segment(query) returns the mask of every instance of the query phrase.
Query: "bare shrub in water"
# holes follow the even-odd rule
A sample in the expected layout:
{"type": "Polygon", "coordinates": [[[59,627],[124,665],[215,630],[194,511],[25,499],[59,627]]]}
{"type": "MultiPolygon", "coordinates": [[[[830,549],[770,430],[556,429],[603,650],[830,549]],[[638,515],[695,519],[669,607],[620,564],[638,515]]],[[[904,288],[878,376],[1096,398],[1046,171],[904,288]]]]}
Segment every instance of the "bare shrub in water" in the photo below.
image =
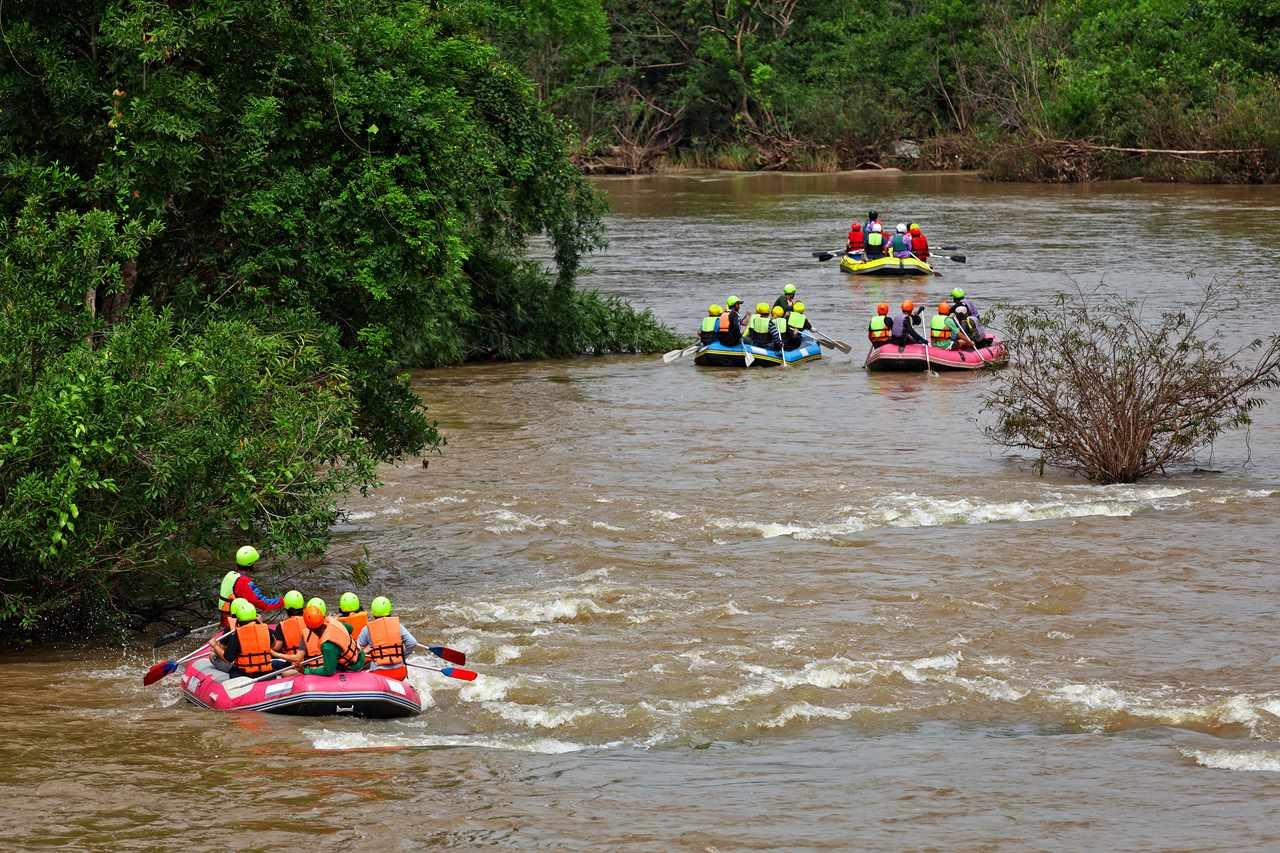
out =
{"type": "Polygon", "coordinates": [[[1005,448],[1038,450],[1041,463],[1074,471],[1097,483],[1133,482],[1190,457],[1224,431],[1249,425],[1251,412],[1262,405],[1261,390],[1280,386],[1280,336],[1249,341],[1238,347],[1211,333],[1209,325],[1236,317],[1240,309],[1220,285],[1210,284],[1191,311],[1163,313],[1155,322],[1144,321],[1139,304],[1102,291],[1059,295],[1050,309],[1036,307],[1009,310],[1005,330],[1014,355],[1013,365],[998,377],[986,403],[997,415],[997,422],[985,430],[989,438],[1005,448]]]}

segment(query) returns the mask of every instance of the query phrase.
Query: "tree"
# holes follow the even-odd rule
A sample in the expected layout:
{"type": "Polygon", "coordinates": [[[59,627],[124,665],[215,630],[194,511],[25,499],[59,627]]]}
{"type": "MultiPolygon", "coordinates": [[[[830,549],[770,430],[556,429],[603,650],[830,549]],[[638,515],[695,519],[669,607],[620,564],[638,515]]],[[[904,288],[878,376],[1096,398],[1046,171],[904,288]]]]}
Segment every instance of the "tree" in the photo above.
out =
{"type": "Polygon", "coordinates": [[[1005,318],[1015,360],[1000,376],[987,401],[998,421],[985,431],[994,442],[1006,448],[1038,451],[1041,463],[1064,468],[1099,483],[1132,482],[1187,460],[1227,430],[1249,426],[1251,413],[1264,403],[1258,392],[1280,386],[1280,335],[1229,350],[1208,334],[1211,322],[1234,312],[1221,285],[1206,286],[1200,301],[1190,312],[1165,312],[1149,323],[1138,304],[1103,291],[1058,296],[1052,308],[1012,309],[1005,318]]]}

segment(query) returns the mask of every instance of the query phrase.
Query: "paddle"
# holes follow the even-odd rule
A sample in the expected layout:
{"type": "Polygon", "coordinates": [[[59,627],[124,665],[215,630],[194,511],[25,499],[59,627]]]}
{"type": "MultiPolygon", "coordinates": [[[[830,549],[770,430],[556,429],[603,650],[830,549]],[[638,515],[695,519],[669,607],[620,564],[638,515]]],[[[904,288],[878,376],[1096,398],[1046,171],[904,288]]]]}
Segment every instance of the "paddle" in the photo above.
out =
{"type": "MultiPolygon", "coordinates": [[[[194,651],[178,660],[165,660],[152,665],[144,675],[142,683],[145,687],[153,684],[177,669],[179,665],[196,657],[207,649],[209,643],[205,643],[194,651]]],[[[212,639],[218,640],[230,635],[231,631],[212,639]]]]}
{"type": "Polygon", "coordinates": [[[749,367],[755,360],[754,354],[752,353],[746,340],[743,340],[741,345],[744,353],[744,366],[749,367]]]}
{"type": "MultiPolygon", "coordinates": [[[[295,676],[299,674],[292,664],[255,677],[243,676],[229,679],[222,683],[223,688],[228,692],[245,688],[252,684],[275,677],[290,674],[295,676]]],[[[322,659],[322,656],[318,655],[304,660],[300,663],[310,663],[322,659]]]]}
{"type": "Polygon", "coordinates": [[[418,668],[438,672],[448,677],[468,681],[472,681],[476,679],[477,673],[471,670],[455,667],[451,667],[439,668],[413,663],[406,661],[404,665],[418,668]]]}
{"type": "Polygon", "coordinates": [[[819,262],[826,262],[836,257],[840,257],[846,253],[840,250],[829,252],[816,252],[812,253],[814,257],[816,257],[819,262]]]}
{"type": "Polygon", "coordinates": [[[942,273],[935,269],[925,261],[921,259],[916,255],[912,252],[910,256],[920,262],[926,264],[929,268],[930,272],[935,276],[942,277],[943,275],[942,273]]]}
{"type": "Polygon", "coordinates": [[[675,350],[665,353],[662,357],[664,363],[669,364],[682,357],[693,352],[701,346],[699,342],[680,350],[675,350]]]}
{"type": "Polygon", "coordinates": [[[825,341],[831,346],[833,346],[843,353],[847,354],[851,352],[851,346],[847,343],[837,339],[833,339],[811,326],[810,330],[821,342],[825,341]]]}
{"type": "Polygon", "coordinates": [[[931,347],[930,343],[925,342],[924,347],[926,359],[926,369],[927,375],[931,378],[937,375],[932,369],[929,351],[931,347]]]}
{"type": "Polygon", "coordinates": [[[465,653],[451,648],[439,646],[431,646],[427,649],[436,656],[451,663],[462,665],[466,663],[466,657],[465,653]]]}
{"type": "Polygon", "coordinates": [[[180,628],[172,632],[161,637],[154,642],[153,648],[158,648],[172,643],[187,636],[192,633],[211,629],[219,626],[220,621],[216,621],[212,623],[195,628],[180,628]]]}

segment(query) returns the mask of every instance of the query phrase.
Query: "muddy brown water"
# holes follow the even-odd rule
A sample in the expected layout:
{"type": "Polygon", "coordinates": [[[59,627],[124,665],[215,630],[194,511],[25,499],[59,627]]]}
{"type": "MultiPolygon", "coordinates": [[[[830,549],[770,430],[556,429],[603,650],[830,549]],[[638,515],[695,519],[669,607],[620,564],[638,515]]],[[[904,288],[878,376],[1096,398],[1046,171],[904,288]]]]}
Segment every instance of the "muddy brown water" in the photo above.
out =
{"type": "Polygon", "coordinates": [[[414,675],[431,706],[417,719],[394,722],[219,715],[184,705],[172,681],[142,689],[149,648],[51,649],[2,662],[3,782],[12,816],[4,847],[98,849],[541,847],[558,850],[934,849],[1275,849],[1280,843],[1280,599],[1275,552],[1280,542],[1280,401],[1274,393],[1249,434],[1228,436],[1191,468],[1133,486],[1095,487],[1002,457],[979,434],[984,376],[871,375],[861,369],[866,317],[879,299],[930,301],[961,285],[983,306],[1048,301],[1056,290],[1103,281],[1158,310],[1183,303],[1214,275],[1238,285],[1252,310],[1223,319],[1223,334],[1252,335],[1273,329],[1280,241],[1277,188],[991,185],[968,177],[695,175],[601,181],[612,202],[609,251],[594,259],[589,285],[628,298],[684,329],[731,292],[767,302],[794,280],[816,326],[856,348],[786,372],[706,370],[649,357],[616,357],[419,372],[415,380],[450,440],[444,456],[386,471],[384,488],[354,499],[314,590],[332,595],[338,570],[368,549],[374,580],[364,597],[388,590],[419,638],[464,648],[483,677],[471,685],[414,675]],[[969,263],[941,263],[942,280],[891,282],[854,280],[808,254],[840,245],[849,222],[875,205],[889,221],[920,220],[935,246],[958,245],[969,263]]]}

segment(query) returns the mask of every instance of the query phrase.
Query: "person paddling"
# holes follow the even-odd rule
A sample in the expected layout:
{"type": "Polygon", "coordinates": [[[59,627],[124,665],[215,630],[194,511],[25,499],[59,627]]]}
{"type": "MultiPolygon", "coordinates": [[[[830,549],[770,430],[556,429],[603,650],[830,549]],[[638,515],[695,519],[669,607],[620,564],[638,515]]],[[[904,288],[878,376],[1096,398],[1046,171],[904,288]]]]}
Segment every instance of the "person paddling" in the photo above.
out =
{"type": "Polygon", "coordinates": [[[221,628],[223,632],[231,629],[232,625],[231,602],[237,598],[243,598],[257,610],[268,612],[279,610],[284,606],[280,598],[267,596],[244,570],[253,566],[261,558],[258,552],[252,545],[244,545],[237,550],[236,561],[238,569],[227,572],[222,579],[219,590],[219,608],[221,628]]]}
{"type": "Polygon", "coordinates": [[[366,667],[366,658],[358,648],[345,627],[338,619],[326,616],[316,607],[310,605],[304,609],[303,617],[306,630],[304,634],[306,658],[322,657],[322,664],[306,668],[303,660],[294,661],[294,666],[299,672],[310,675],[330,676],[340,671],[359,671],[366,667]]]}
{"type": "Polygon", "coordinates": [[[275,639],[274,649],[288,656],[295,656],[304,649],[303,635],[305,628],[302,615],[305,607],[304,597],[300,591],[293,589],[284,594],[283,600],[287,616],[275,626],[273,631],[275,639]]]}
{"type": "Polygon", "coordinates": [[[784,348],[788,350],[798,348],[801,343],[801,333],[813,328],[805,314],[805,306],[803,302],[797,301],[787,319],[788,334],[784,341],[784,348]]]}
{"type": "Polygon", "coordinates": [[[390,599],[384,596],[377,596],[371,603],[370,612],[371,616],[366,627],[360,632],[356,639],[357,646],[366,651],[370,664],[370,670],[386,677],[404,681],[407,675],[405,660],[418,645],[416,639],[401,623],[399,618],[391,615],[392,608],[390,599]]]}
{"type": "Polygon", "coordinates": [[[889,312],[889,307],[887,303],[879,303],[876,308],[876,314],[870,319],[868,327],[868,338],[873,348],[877,348],[889,342],[891,333],[887,319],[889,312]]]}
{"type": "Polygon", "coordinates": [[[911,252],[915,257],[923,262],[927,262],[930,255],[928,242],[919,225],[915,223],[911,223],[908,228],[911,239],[911,252]]]}
{"type": "Polygon", "coordinates": [[[912,243],[905,223],[899,223],[896,227],[895,232],[889,242],[889,248],[893,257],[900,259],[908,258],[912,256],[912,243]]]}
{"type": "Polygon", "coordinates": [[[920,343],[925,343],[925,339],[912,327],[922,322],[918,312],[924,308],[917,309],[911,300],[901,302],[900,309],[901,313],[894,316],[891,321],[890,336],[890,342],[902,346],[920,343]]]}
{"type": "Polygon", "coordinates": [[[781,307],[785,314],[790,312],[796,298],[797,289],[795,284],[789,283],[783,287],[783,294],[778,297],[774,303],[774,307],[781,307]]]}
{"type": "Polygon", "coordinates": [[[724,313],[721,306],[714,304],[709,306],[707,316],[702,319],[699,331],[699,342],[705,346],[717,340],[719,335],[720,319],[724,313]]]}
{"type": "Polygon", "coordinates": [[[340,595],[339,606],[340,614],[338,618],[346,626],[349,633],[354,637],[367,625],[367,612],[361,609],[360,600],[354,592],[347,592],[340,595]]]}
{"type": "Polygon", "coordinates": [[[285,659],[272,649],[273,644],[270,627],[257,621],[257,612],[252,604],[245,602],[239,608],[237,618],[239,623],[230,636],[222,640],[214,640],[209,643],[216,654],[231,665],[228,673],[233,677],[254,677],[288,665],[285,659]]]}
{"type": "Polygon", "coordinates": [[[847,235],[846,250],[846,254],[852,257],[859,256],[862,254],[865,238],[864,232],[862,228],[857,222],[853,222],[847,235]]]}
{"type": "Polygon", "coordinates": [[[930,344],[936,348],[947,350],[952,349],[958,341],[960,333],[954,319],[950,316],[951,306],[945,301],[938,304],[937,313],[930,319],[930,344]]]}

